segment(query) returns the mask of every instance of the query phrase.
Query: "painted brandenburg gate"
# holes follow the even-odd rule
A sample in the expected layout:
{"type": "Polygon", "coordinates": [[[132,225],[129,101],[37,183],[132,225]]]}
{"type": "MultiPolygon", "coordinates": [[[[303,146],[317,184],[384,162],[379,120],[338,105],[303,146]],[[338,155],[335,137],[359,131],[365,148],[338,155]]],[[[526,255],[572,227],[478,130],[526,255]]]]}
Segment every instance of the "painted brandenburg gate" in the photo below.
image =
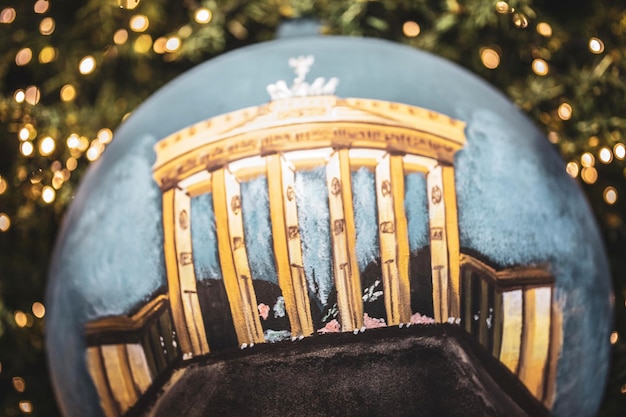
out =
{"type": "Polygon", "coordinates": [[[387,326],[401,326],[412,322],[409,231],[406,208],[405,178],[411,173],[422,173],[426,184],[430,266],[434,323],[459,323],[517,376],[537,398],[549,406],[554,394],[555,364],[560,348],[560,317],[552,303],[553,279],[545,267],[496,269],[460,251],[455,181],[454,156],[466,144],[463,122],[433,111],[398,103],[359,98],[340,98],[334,95],[335,80],[318,79],[310,85],[303,81],[308,68],[302,57],[292,63],[298,76],[290,89],[282,81],[268,87],[272,100],[264,105],[243,109],[202,121],[157,142],[153,176],[162,191],[164,254],[168,289],[131,316],[106,318],[87,324],[88,349],[87,362],[107,416],[123,415],[164,371],[180,357],[185,360],[212,352],[203,317],[194,260],[198,250],[192,246],[192,199],[209,193],[211,197],[218,259],[237,342],[242,347],[265,342],[248,252],[253,242],[246,242],[241,184],[263,176],[267,182],[273,261],[292,340],[313,335],[317,330],[312,311],[311,293],[301,238],[301,211],[296,194],[297,173],[323,168],[326,193],[315,197],[327,203],[332,279],[336,292],[337,320],[340,331],[356,333],[365,329],[364,292],[357,256],[354,196],[362,191],[354,187],[352,177],[358,169],[366,169],[374,176],[376,216],[370,220],[377,223],[380,277],[387,326]]]}

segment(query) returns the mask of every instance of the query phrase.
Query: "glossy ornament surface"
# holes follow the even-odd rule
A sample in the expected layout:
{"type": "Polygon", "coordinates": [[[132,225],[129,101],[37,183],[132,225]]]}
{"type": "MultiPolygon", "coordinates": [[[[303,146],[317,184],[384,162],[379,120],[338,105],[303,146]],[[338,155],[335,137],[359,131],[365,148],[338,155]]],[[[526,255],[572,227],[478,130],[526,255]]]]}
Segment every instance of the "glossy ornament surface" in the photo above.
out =
{"type": "Polygon", "coordinates": [[[480,80],[448,62],[416,50],[378,40],[331,38],[303,38],[265,43],[226,54],[185,73],[149,98],[115,133],[115,140],[85,176],[58,239],[48,296],[48,349],[52,373],[62,409],[68,416],[142,414],[146,403],[192,362],[264,343],[286,344],[303,338],[333,340],[328,334],[373,332],[410,325],[458,326],[523,384],[526,391],[557,416],[592,416],[598,407],[608,367],[610,308],[609,272],[599,235],[583,195],[546,139],[507,99],[480,80]]]}

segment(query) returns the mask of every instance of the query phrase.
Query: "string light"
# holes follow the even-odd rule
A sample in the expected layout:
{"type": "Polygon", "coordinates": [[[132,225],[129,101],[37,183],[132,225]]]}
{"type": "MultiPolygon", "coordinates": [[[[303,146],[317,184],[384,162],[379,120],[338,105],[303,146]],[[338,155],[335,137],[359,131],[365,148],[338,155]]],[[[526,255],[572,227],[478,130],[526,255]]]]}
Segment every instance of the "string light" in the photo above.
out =
{"type": "Polygon", "coordinates": [[[34,6],[34,12],[38,14],[42,14],[46,12],[48,10],[49,6],[49,1],[47,0],[37,0],[34,6]]]}
{"type": "Polygon", "coordinates": [[[98,131],[97,135],[96,135],[99,141],[104,144],[108,144],[112,141],[113,137],[113,133],[111,129],[105,128],[103,128],[98,131]]]}
{"type": "Polygon", "coordinates": [[[33,407],[31,402],[26,400],[23,400],[19,402],[19,407],[21,412],[25,414],[31,414],[33,410],[33,407]]]}
{"type": "Polygon", "coordinates": [[[414,21],[405,21],[402,27],[403,34],[407,37],[411,38],[416,37],[420,34],[421,30],[421,29],[418,23],[414,21]]]}
{"type": "Polygon", "coordinates": [[[146,15],[138,14],[131,17],[129,24],[130,29],[135,32],[144,32],[149,26],[149,20],[146,15]]]}
{"type": "Polygon", "coordinates": [[[617,200],[618,196],[617,190],[613,187],[611,186],[607,186],[609,187],[606,187],[603,193],[603,197],[605,202],[610,205],[614,205],[617,200]]]}
{"type": "Polygon", "coordinates": [[[509,13],[510,9],[509,4],[504,1],[497,1],[495,5],[496,11],[501,14],[508,13],[509,13]]]}
{"type": "MultiPolygon", "coordinates": [[[[12,384],[15,390],[20,393],[24,392],[26,388],[26,385],[24,379],[20,377],[13,377],[12,380],[12,384]]],[[[19,326],[22,327],[24,326],[19,326]]]]}
{"type": "Polygon", "coordinates": [[[26,47],[27,48],[23,48],[17,52],[15,59],[15,61],[18,66],[22,66],[26,65],[31,61],[32,57],[32,51],[31,49],[26,47]]]}
{"type": "Polygon", "coordinates": [[[589,184],[593,184],[597,181],[598,175],[597,170],[593,167],[584,167],[581,172],[581,177],[585,183],[589,184]]]}
{"type": "Polygon", "coordinates": [[[542,36],[547,37],[551,37],[552,35],[552,26],[545,22],[541,22],[537,24],[536,29],[538,33],[542,36]]]}
{"type": "Polygon", "coordinates": [[[167,39],[165,46],[165,51],[168,52],[174,52],[180,48],[181,44],[181,42],[180,38],[174,36],[167,39]]]}
{"type": "Polygon", "coordinates": [[[39,153],[43,156],[47,156],[51,155],[54,151],[56,147],[56,145],[55,141],[52,137],[48,136],[45,136],[39,143],[39,153]]]}
{"type": "Polygon", "coordinates": [[[128,38],[128,33],[126,29],[118,29],[114,34],[113,39],[114,43],[118,45],[122,45],[127,42],[128,38]]]}
{"type": "Polygon", "coordinates": [[[614,154],[617,159],[622,160],[626,157],[626,146],[622,143],[618,143],[614,146],[613,151],[614,154]]]}
{"type": "Polygon", "coordinates": [[[11,225],[11,222],[9,216],[5,213],[0,213],[0,232],[4,232],[8,231],[11,225]]]}
{"type": "Polygon", "coordinates": [[[24,90],[20,89],[19,89],[15,91],[14,96],[16,103],[22,103],[25,99],[25,94],[24,90]]]}
{"type": "Polygon", "coordinates": [[[15,20],[16,16],[16,12],[14,8],[10,7],[3,9],[0,13],[0,23],[6,24],[10,24],[11,23],[15,20]]]}
{"type": "Polygon", "coordinates": [[[76,96],[76,89],[70,84],[66,84],[61,88],[60,93],[60,97],[63,102],[69,102],[74,100],[76,96]]]}
{"type": "Polygon", "coordinates": [[[166,46],[167,38],[163,37],[160,37],[154,41],[153,47],[153,51],[158,54],[162,54],[166,52],[166,46]]]}
{"type": "Polygon", "coordinates": [[[57,51],[54,47],[50,46],[46,46],[40,51],[39,56],[39,62],[43,64],[46,64],[51,62],[55,60],[56,59],[57,51]]]}
{"type": "Polygon", "coordinates": [[[598,154],[599,159],[602,163],[606,164],[610,163],[613,159],[613,155],[611,151],[608,147],[604,147],[602,148],[601,148],[598,154]]]}
{"type": "Polygon", "coordinates": [[[48,204],[53,203],[56,197],[56,192],[53,187],[48,186],[44,186],[41,196],[43,201],[48,204]]]}
{"type": "Polygon", "coordinates": [[[558,108],[557,113],[560,119],[564,120],[565,121],[570,119],[572,115],[573,110],[570,104],[568,103],[562,103],[558,108]]]}
{"type": "Polygon", "coordinates": [[[86,75],[90,74],[95,70],[96,66],[96,62],[94,57],[90,55],[89,55],[82,58],[79,63],[79,71],[82,75],[86,75]]]}
{"type": "Polygon", "coordinates": [[[32,155],[34,150],[34,147],[31,142],[27,141],[21,143],[20,148],[20,152],[21,152],[23,156],[28,157],[32,155]]]}
{"type": "Polygon", "coordinates": [[[546,61],[540,58],[538,58],[533,60],[532,65],[532,69],[534,73],[538,75],[543,76],[547,75],[549,71],[549,67],[546,61]]]}
{"type": "Polygon", "coordinates": [[[41,21],[39,29],[41,34],[44,35],[50,35],[54,32],[55,28],[55,20],[51,17],[46,17],[41,21]]]}
{"type": "Polygon", "coordinates": [[[500,56],[497,51],[491,48],[482,48],[480,51],[480,56],[482,63],[486,68],[490,69],[494,69],[498,67],[500,63],[500,56]]]}
{"type": "Polygon", "coordinates": [[[573,162],[569,162],[566,166],[566,171],[572,178],[576,178],[578,176],[579,172],[579,167],[577,163],[572,161],[573,162]]]}
{"type": "Polygon", "coordinates": [[[0,177],[0,195],[4,194],[6,191],[8,187],[7,181],[1,176],[0,177]]]}
{"type": "Polygon", "coordinates": [[[604,44],[602,40],[596,37],[593,37],[589,39],[589,41],[588,46],[590,51],[594,54],[600,54],[605,51],[604,50],[604,44]]]}
{"type": "Polygon", "coordinates": [[[28,322],[28,318],[25,313],[19,310],[17,310],[14,314],[14,318],[15,322],[18,327],[22,328],[26,326],[28,322]]]}
{"type": "Polygon", "coordinates": [[[78,164],[78,160],[77,159],[73,157],[69,157],[66,162],[66,166],[69,171],[73,171],[77,168],[78,164]]]}
{"type": "Polygon", "coordinates": [[[39,89],[35,86],[28,86],[25,91],[25,100],[28,104],[35,105],[39,102],[40,98],[40,93],[39,89]]]}
{"type": "Polygon", "coordinates": [[[197,9],[196,10],[194,14],[194,20],[199,24],[206,24],[210,22],[212,18],[212,13],[210,9],[203,7],[197,9]]]}
{"type": "Polygon", "coordinates": [[[21,141],[25,141],[29,139],[31,135],[30,130],[27,126],[24,126],[18,133],[18,137],[21,141]]]}
{"type": "Polygon", "coordinates": [[[595,164],[595,157],[589,152],[585,152],[581,157],[581,163],[583,167],[593,167],[595,164]]]}
{"type": "Polygon", "coordinates": [[[133,47],[134,51],[140,54],[146,53],[151,50],[152,44],[152,38],[151,36],[147,34],[143,34],[138,37],[135,41],[133,47]]]}
{"type": "Polygon", "coordinates": [[[40,302],[34,302],[32,305],[32,311],[34,316],[39,319],[43,318],[45,315],[46,310],[44,305],[40,302]]]}

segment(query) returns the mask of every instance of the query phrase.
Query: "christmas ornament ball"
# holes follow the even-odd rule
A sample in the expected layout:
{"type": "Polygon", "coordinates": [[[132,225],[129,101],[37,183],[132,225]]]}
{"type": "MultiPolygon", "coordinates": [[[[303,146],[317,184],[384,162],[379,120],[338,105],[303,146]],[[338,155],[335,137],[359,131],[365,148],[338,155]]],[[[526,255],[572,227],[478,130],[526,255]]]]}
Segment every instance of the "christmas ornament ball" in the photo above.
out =
{"type": "Polygon", "coordinates": [[[393,351],[395,337],[445,334],[468,339],[490,358],[482,364],[519,383],[522,391],[556,416],[591,416],[598,410],[608,369],[611,296],[608,265],[598,231],[583,194],[544,135],[505,97],[472,74],[442,59],[408,47],[373,39],[310,37],[267,42],[222,55],[187,72],[157,91],[120,126],[105,153],[88,169],[63,224],[52,263],[48,293],[47,349],[51,372],[61,409],[66,416],[107,416],[159,414],[160,402],[175,395],[177,383],[213,361],[246,360],[259,352],[270,362],[274,352],[340,345],[349,353],[348,333],[357,341],[391,337],[378,346],[378,355],[393,351]]]}

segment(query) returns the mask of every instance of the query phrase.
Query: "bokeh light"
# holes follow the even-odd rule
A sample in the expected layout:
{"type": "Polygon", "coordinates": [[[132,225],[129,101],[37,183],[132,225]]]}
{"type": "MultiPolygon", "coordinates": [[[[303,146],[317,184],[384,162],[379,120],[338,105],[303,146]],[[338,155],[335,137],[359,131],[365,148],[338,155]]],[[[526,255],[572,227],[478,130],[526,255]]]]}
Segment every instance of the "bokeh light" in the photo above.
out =
{"type": "Polygon", "coordinates": [[[36,14],[41,14],[45,13],[48,9],[50,4],[48,0],[37,0],[34,6],[34,10],[36,14]]]}
{"type": "Polygon", "coordinates": [[[65,102],[69,102],[74,100],[76,96],[76,90],[73,85],[69,84],[65,84],[61,89],[60,92],[60,96],[61,100],[65,102]]]}
{"type": "Polygon", "coordinates": [[[541,22],[537,24],[536,29],[538,33],[542,36],[547,37],[551,37],[553,32],[552,29],[551,25],[545,22],[541,22]]]}
{"type": "Polygon", "coordinates": [[[129,24],[130,29],[135,32],[143,32],[148,29],[149,25],[149,20],[147,16],[140,14],[138,14],[131,17],[129,24]]]}
{"type": "Polygon", "coordinates": [[[21,48],[17,53],[15,59],[15,61],[18,66],[22,66],[26,65],[31,61],[32,57],[32,50],[29,48],[21,48]]]}
{"type": "Polygon", "coordinates": [[[114,43],[118,45],[122,45],[127,42],[128,38],[128,31],[124,29],[119,29],[114,33],[113,38],[114,43]]]}
{"type": "Polygon", "coordinates": [[[603,41],[597,37],[593,37],[589,39],[589,41],[588,46],[590,51],[595,54],[600,54],[604,51],[605,47],[603,41]]]}
{"type": "Polygon", "coordinates": [[[616,203],[618,196],[617,190],[613,187],[609,186],[604,189],[603,196],[604,200],[607,204],[612,205],[616,203]]]}
{"type": "Polygon", "coordinates": [[[203,7],[201,7],[196,10],[194,14],[194,19],[197,23],[202,24],[206,24],[210,22],[212,18],[212,13],[210,9],[203,7]]]}
{"type": "Polygon", "coordinates": [[[11,225],[11,222],[9,216],[5,213],[0,213],[0,232],[4,232],[8,231],[11,225]]]}
{"type": "Polygon", "coordinates": [[[22,103],[25,99],[25,94],[24,90],[20,89],[17,89],[14,94],[14,98],[17,103],[22,103]]]}
{"type": "Polygon", "coordinates": [[[32,310],[33,314],[35,317],[40,319],[44,317],[45,315],[46,310],[44,305],[40,302],[34,302],[32,305],[32,310]]]}
{"type": "Polygon", "coordinates": [[[8,187],[7,181],[6,181],[4,177],[0,176],[0,195],[4,194],[6,191],[8,187]]]}
{"type": "Polygon", "coordinates": [[[9,24],[13,22],[16,16],[16,12],[14,8],[10,7],[1,10],[0,13],[0,23],[9,24]]]}
{"type": "Polygon", "coordinates": [[[55,60],[57,55],[57,51],[54,47],[50,46],[46,46],[40,51],[38,59],[40,63],[45,64],[49,63],[55,60]]]}
{"type": "Polygon", "coordinates": [[[589,152],[585,152],[581,157],[581,163],[583,167],[593,167],[595,164],[595,157],[589,152]]]}
{"type": "Polygon", "coordinates": [[[581,177],[585,183],[589,184],[593,184],[597,181],[598,177],[598,173],[596,169],[593,167],[584,167],[581,172],[581,177]]]}
{"type": "Polygon", "coordinates": [[[28,86],[25,90],[25,100],[28,104],[35,105],[39,102],[40,98],[40,93],[39,89],[35,86],[28,86]]]}
{"type": "Polygon", "coordinates": [[[572,106],[568,103],[562,103],[558,108],[557,113],[560,119],[564,120],[565,121],[570,119],[572,115],[573,111],[572,106]]]}
{"type": "Polygon", "coordinates": [[[407,37],[411,37],[409,38],[415,37],[419,35],[421,31],[421,29],[418,23],[414,21],[405,21],[402,27],[403,34],[407,37]]]}
{"type": "Polygon", "coordinates": [[[534,73],[538,75],[543,76],[547,75],[549,71],[549,67],[547,62],[540,58],[538,58],[533,60],[532,65],[532,69],[534,73]]]}
{"type": "MultiPolygon", "coordinates": [[[[26,385],[24,379],[20,377],[13,377],[12,379],[12,383],[13,387],[17,392],[21,393],[25,391],[26,387],[26,385]]],[[[20,313],[24,314],[21,312],[20,312],[20,313]]],[[[24,326],[19,326],[22,327],[24,326]]]]}
{"type": "Polygon", "coordinates": [[[34,147],[32,143],[28,141],[27,141],[20,143],[20,151],[23,156],[27,157],[32,155],[34,150],[34,147]]]}
{"type": "Polygon", "coordinates": [[[97,136],[97,137],[100,142],[104,144],[108,144],[112,141],[113,137],[113,133],[111,129],[105,128],[103,128],[98,131],[97,136]]]}
{"type": "Polygon", "coordinates": [[[51,17],[47,17],[43,19],[42,20],[39,27],[40,33],[43,35],[50,35],[54,32],[55,28],[55,20],[51,17]]]}
{"type": "Polygon", "coordinates": [[[497,68],[500,64],[500,56],[496,50],[491,48],[482,48],[480,51],[480,56],[482,63],[485,67],[489,69],[493,69],[497,68]]]}
{"type": "Polygon", "coordinates": [[[56,192],[53,187],[49,186],[44,186],[41,195],[43,201],[48,204],[53,203],[56,197],[56,192]]]}
{"type": "Polygon", "coordinates": [[[25,327],[28,323],[28,319],[27,315],[23,312],[19,310],[16,310],[14,314],[14,319],[17,326],[21,328],[25,327]]]}
{"type": "Polygon", "coordinates": [[[579,172],[579,166],[576,162],[572,161],[566,165],[566,171],[572,178],[576,178],[578,176],[579,172]]]}
{"type": "Polygon", "coordinates": [[[510,9],[510,8],[507,2],[503,1],[498,1],[497,3],[496,1],[495,7],[497,12],[502,14],[507,13],[509,13],[510,9]]]}
{"type": "Polygon", "coordinates": [[[89,55],[82,58],[79,63],[79,72],[84,75],[90,74],[95,70],[96,66],[96,61],[94,57],[90,55],[89,55]]]}
{"type": "Polygon", "coordinates": [[[626,157],[626,146],[622,143],[618,143],[614,146],[613,151],[614,154],[617,159],[622,160],[626,157]]]}
{"type": "Polygon", "coordinates": [[[168,52],[173,52],[177,50],[181,47],[181,39],[175,36],[173,37],[168,38],[165,44],[165,51],[168,52]]]}
{"type": "Polygon", "coordinates": [[[613,159],[613,155],[611,151],[608,147],[602,147],[599,152],[598,155],[599,159],[602,163],[606,164],[610,163],[613,159]]]}

